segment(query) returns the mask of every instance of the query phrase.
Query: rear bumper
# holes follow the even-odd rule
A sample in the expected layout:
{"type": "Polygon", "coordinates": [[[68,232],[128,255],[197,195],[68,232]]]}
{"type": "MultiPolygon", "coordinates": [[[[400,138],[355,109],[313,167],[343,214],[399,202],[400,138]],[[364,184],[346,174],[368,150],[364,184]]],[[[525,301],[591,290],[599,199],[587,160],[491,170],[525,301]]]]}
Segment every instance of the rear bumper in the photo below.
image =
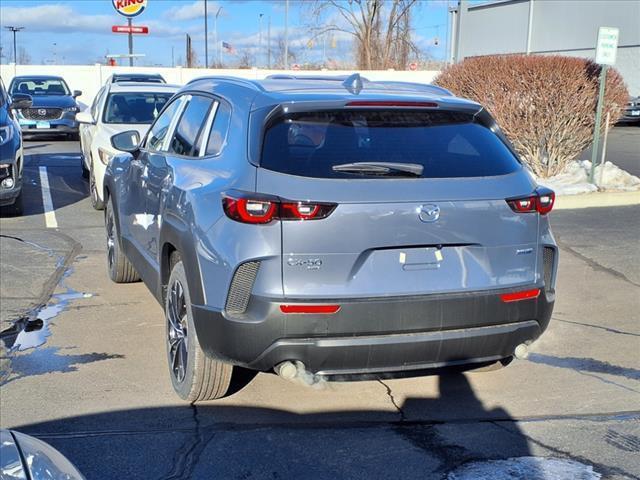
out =
{"type": "Polygon", "coordinates": [[[331,375],[400,371],[462,364],[494,361],[512,355],[518,344],[534,342],[548,326],[554,302],[553,293],[543,293],[536,299],[505,303],[500,300],[500,294],[515,291],[510,289],[498,291],[379,299],[359,299],[324,303],[340,303],[340,311],[332,315],[298,314],[282,314],[280,304],[292,304],[296,301],[252,298],[246,314],[236,318],[203,306],[193,306],[193,313],[199,342],[207,354],[234,364],[265,371],[281,362],[289,360],[303,362],[310,372],[331,375]]]}

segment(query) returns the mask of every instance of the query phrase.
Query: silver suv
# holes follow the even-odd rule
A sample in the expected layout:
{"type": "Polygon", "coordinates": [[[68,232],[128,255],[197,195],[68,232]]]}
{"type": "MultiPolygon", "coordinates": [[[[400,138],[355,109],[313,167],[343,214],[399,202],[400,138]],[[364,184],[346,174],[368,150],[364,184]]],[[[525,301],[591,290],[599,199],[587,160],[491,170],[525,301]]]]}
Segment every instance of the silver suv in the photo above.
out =
{"type": "Polygon", "coordinates": [[[112,136],[113,147],[128,153],[113,157],[105,177],[106,221],[109,274],[116,283],[143,280],[165,309],[168,362],[174,388],[183,399],[194,401],[217,398],[226,394],[234,365],[292,376],[302,370],[328,377],[400,372],[452,365],[489,366],[506,364],[518,352],[522,353],[547,328],[553,307],[558,254],[547,216],[554,203],[554,192],[538,187],[490,115],[479,104],[456,97],[438,87],[394,82],[370,82],[356,75],[346,78],[273,77],[258,82],[232,78],[202,78],[190,82],[169,102],[141,142],[135,130],[112,136]]]}

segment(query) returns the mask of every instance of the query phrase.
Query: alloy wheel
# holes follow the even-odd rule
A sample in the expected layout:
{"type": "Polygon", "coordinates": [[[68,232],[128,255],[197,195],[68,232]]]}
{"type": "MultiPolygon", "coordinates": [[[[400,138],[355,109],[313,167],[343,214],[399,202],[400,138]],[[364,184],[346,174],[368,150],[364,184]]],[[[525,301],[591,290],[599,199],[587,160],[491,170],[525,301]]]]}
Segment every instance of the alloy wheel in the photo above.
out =
{"type": "Polygon", "coordinates": [[[109,210],[106,219],[107,246],[108,260],[109,268],[111,269],[114,263],[115,257],[115,237],[114,218],[113,214],[109,208],[109,210]]]}
{"type": "Polygon", "coordinates": [[[187,314],[184,289],[180,281],[175,281],[169,291],[169,295],[167,312],[169,355],[170,367],[175,378],[179,383],[184,380],[186,372],[188,357],[188,345],[187,314]]]}

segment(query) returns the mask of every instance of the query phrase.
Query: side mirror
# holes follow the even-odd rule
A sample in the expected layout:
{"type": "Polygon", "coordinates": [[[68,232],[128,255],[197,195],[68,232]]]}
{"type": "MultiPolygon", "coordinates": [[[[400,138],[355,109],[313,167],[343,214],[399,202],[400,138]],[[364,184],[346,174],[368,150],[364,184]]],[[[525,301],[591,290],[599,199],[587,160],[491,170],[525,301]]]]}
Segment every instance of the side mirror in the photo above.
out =
{"type": "Polygon", "coordinates": [[[75,118],[78,123],[94,125],[96,124],[96,122],[89,111],[87,110],[77,113],[75,118]]]}
{"type": "Polygon", "coordinates": [[[21,93],[16,93],[10,96],[12,101],[10,108],[15,109],[17,110],[30,108],[32,105],[32,98],[30,95],[21,93]]]}
{"type": "Polygon", "coordinates": [[[111,145],[116,149],[122,151],[131,153],[135,153],[139,148],[140,136],[138,132],[134,130],[122,132],[111,137],[111,145]]]}
{"type": "Polygon", "coordinates": [[[82,95],[82,91],[78,90],[74,90],[73,93],[73,98],[76,98],[82,95]]]}

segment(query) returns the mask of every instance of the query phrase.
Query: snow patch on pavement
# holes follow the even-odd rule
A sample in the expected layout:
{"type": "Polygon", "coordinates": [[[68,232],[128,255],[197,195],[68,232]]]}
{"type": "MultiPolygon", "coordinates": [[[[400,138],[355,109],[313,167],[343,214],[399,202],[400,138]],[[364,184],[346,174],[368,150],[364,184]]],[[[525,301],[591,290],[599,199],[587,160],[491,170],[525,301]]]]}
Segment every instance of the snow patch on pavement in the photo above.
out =
{"type": "Polygon", "coordinates": [[[576,461],[549,457],[517,457],[504,460],[493,460],[470,462],[447,474],[447,480],[599,480],[601,475],[593,471],[592,467],[576,461]]]}
{"type": "Polygon", "coordinates": [[[545,179],[537,179],[538,184],[551,188],[558,195],[571,195],[595,192],[598,191],[635,191],[640,190],[640,178],[636,177],[621,169],[609,161],[605,162],[604,166],[597,165],[595,169],[595,178],[597,186],[589,183],[589,176],[592,163],[588,160],[577,160],[569,163],[561,174],[545,179]]]}

